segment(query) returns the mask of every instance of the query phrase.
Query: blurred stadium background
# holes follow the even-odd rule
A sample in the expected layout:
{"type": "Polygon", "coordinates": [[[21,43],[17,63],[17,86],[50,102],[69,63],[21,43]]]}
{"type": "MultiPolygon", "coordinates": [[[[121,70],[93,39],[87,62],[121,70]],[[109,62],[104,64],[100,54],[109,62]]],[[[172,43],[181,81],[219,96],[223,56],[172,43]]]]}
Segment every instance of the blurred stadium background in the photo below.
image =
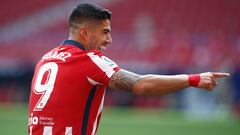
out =
{"type": "Polygon", "coordinates": [[[141,74],[151,73],[164,74],[198,73],[208,71],[221,71],[231,73],[231,77],[224,80],[220,80],[219,86],[212,92],[201,91],[191,88],[175,93],[159,97],[149,97],[135,96],[131,94],[118,91],[116,92],[108,91],[105,102],[105,109],[102,122],[99,128],[99,135],[116,135],[120,134],[133,135],[156,135],[160,134],[177,135],[216,135],[235,135],[240,133],[240,41],[240,0],[234,0],[124,0],[50,0],[46,1],[42,0],[11,0],[5,1],[1,0],[0,9],[0,96],[0,127],[1,135],[20,135],[27,134],[27,105],[30,89],[31,79],[34,71],[34,67],[37,62],[45,52],[61,43],[64,39],[68,38],[67,23],[68,16],[74,6],[80,2],[95,2],[110,9],[113,14],[112,21],[111,19],[113,43],[104,54],[117,62],[119,66],[141,74]]]}

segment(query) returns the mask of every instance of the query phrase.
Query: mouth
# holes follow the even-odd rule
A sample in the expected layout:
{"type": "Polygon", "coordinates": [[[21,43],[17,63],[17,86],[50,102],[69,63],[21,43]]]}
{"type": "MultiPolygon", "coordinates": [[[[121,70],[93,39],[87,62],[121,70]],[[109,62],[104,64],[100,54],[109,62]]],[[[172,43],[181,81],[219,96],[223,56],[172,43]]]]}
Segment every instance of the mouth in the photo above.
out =
{"type": "Polygon", "coordinates": [[[99,52],[100,51],[106,50],[107,47],[105,46],[100,46],[99,48],[99,52]]]}

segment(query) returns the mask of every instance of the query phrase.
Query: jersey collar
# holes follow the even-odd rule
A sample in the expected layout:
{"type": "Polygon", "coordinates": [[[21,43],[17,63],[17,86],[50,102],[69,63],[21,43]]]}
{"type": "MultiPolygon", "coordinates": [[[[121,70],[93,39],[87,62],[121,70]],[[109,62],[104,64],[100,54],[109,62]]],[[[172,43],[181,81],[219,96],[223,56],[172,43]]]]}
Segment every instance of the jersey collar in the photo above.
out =
{"type": "Polygon", "coordinates": [[[85,50],[82,44],[80,44],[80,43],[70,39],[63,41],[62,45],[73,45],[78,47],[82,49],[83,50],[85,50]]]}

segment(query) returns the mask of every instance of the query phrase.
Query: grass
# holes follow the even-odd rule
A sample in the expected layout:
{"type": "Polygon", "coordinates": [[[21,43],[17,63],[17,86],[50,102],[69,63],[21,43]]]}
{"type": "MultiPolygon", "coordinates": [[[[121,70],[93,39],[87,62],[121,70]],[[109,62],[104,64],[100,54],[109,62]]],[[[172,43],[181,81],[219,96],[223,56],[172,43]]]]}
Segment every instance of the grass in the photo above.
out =
{"type": "Polygon", "coordinates": [[[27,106],[24,104],[13,104],[15,105],[10,104],[6,104],[2,105],[0,103],[0,127],[1,135],[27,135],[27,106]]]}
{"type": "MultiPolygon", "coordinates": [[[[195,120],[191,120],[184,118],[181,112],[174,110],[167,110],[135,108],[105,108],[99,128],[98,135],[238,135],[240,132],[240,124],[239,120],[223,120],[217,121],[195,120]]],[[[16,104],[12,105],[0,104],[0,127],[1,135],[27,135],[27,104],[16,104]]]]}
{"type": "Polygon", "coordinates": [[[236,135],[240,133],[240,123],[231,121],[213,121],[189,120],[183,117],[182,113],[172,110],[167,110],[145,109],[107,109],[103,116],[102,122],[99,129],[99,135],[109,134],[114,135],[172,135],[236,135]]]}

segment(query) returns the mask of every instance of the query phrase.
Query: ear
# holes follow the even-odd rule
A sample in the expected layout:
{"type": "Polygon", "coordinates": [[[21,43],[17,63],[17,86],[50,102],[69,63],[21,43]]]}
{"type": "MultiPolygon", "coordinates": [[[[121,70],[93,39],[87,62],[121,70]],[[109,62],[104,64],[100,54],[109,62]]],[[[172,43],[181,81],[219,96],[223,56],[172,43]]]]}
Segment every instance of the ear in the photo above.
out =
{"type": "Polygon", "coordinates": [[[82,26],[79,30],[79,33],[80,37],[84,40],[88,40],[88,34],[89,36],[88,29],[87,28],[83,26],[83,28],[82,26]]]}

